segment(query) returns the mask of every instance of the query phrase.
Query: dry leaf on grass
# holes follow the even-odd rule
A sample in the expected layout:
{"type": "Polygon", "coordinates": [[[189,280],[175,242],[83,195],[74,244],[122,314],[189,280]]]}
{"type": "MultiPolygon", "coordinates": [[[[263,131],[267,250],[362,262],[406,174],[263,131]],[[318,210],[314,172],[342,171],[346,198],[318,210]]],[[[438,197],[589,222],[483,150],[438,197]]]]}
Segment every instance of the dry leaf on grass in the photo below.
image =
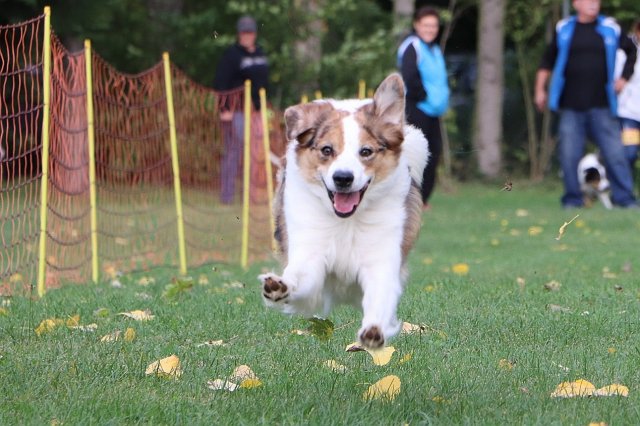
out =
{"type": "Polygon", "coordinates": [[[170,356],[154,362],[150,364],[147,368],[145,372],[146,375],[156,375],[162,377],[177,378],[181,376],[182,372],[179,359],[175,354],[170,356]]]}
{"type": "Polygon", "coordinates": [[[576,215],[575,217],[568,222],[564,222],[564,224],[559,228],[559,232],[557,238],[556,236],[556,240],[560,240],[564,234],[568,225],[572,223],[573,221],[579,217],[579,215],[576,215]]]}
{"type": "Polygon", "coordinates": [[[229,378],[229,380],[239,382],[246,379],[257,379],[256,375],[248,365],[241,365],[236,367],[233,372],[229,378]]]}
{"type": "Polygon", "coordinates": [[[42,334],[50,332],[60,325],[64,324],[63,320],[55,318],[50,318],[44,320],[36,327],[35,332],[37,336],[41,336],[42,334]]]}
{"type": "Polygon", "coordinates": [[[399,377],[394,375],[390,375],[383,378],[371,386],[364,392],[363,397],[364,400],[373,400],[380,399],[386,401],[393,401],[400,392],[401,385],[401,381],[399,377]]]}
{"type": "Polygon", "coordinates": [[[374,364],[380,366],[385,365],[389,363],[395,350],[394,346],[389,346],[378,349],[369,349],[361,346],[358,342],[355,342],[350,344],[346,347],[345,351],[349,352],[353,352],[366,351],[372,358],[374,364]]]}
{"type": "Polygon", "coordinates": [[[262,386],[262,383],[248,365],[241,365],[236,367],[231,375],[227,380],[219,379],[211,380],[206,383],[210,390],[224,390],[232,392],[240,388],[243,389],[253,389],[262,386]]]}
{"type": "Polygon", "coordinates": [[[563,382],[558,385],[555,390],[551,393],[551,397],[558,398],[569,398],[587,396],[591,396],[596,391],[595,386],[591,383],[583,379],[579,379],[573,382],[563,382]]]}
{"type": "Polygon", "coordinates": [[[628,387],[618,384],[613,384],[606,386],[596,390],[593,394],[595,396],[619,396],[628,397],[629,391],[628,387]]]}
{"type": "Polygon", "coordinates": [[[237,384],[224,380],[220,379],[217,379],[213,380],[209,380],[207,383],[208,388],[212,390],[224,390],[232,392],[236,390],[239,386],[237,384]]]}
{"type": "Polygon", "coordinates": [[[150,310],[132,310],[134,311],[127,312],[123,312],[118,314],[135,320],[138,321],[145,321],[152,320],[155,316],[151,314],[150,310]]]}
{"type": "Polygon", "coordinates": [[[227,346],[227,344],[222,340],[210,340],[205,342],[197,344],[196,347],[211,346],[216,347],[227,346]]]}
{"type": "Polygon", "coordinates": [[[323,365],[327,368],[334,372],[339,373],[344,373],[347,371],[347,367],[343,365],[332,359],[331,359],[324,362],[323,365]]]}
{"type": "Polygon", "coordinates": [[[412,324],[407,322],[403,322],[402,324],[401,333],[406,334],[411,334],[426,330],[425,329],[425,327],[420,325],[412,324]]]}

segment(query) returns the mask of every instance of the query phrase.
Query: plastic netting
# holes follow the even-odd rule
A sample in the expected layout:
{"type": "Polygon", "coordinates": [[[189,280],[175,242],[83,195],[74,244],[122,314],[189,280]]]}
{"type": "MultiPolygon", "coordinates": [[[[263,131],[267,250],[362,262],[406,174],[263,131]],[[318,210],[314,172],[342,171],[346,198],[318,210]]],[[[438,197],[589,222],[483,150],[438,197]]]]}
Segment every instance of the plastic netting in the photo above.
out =
{"type": "Polygon", "coordinates": [[[40,232],[39,221],[41,163],[41,130],[43,103],[42,82],[44,15],[20,24],[0,27],[0,291],[15,291],[34,283],[37,274],[38,244],[40,232]]]}
{"type": "MultiPolygon", "coordinates": [[[[249,229],[248,260],[253,261],[270,258],[272,237],[266,165],[273,155],[265,155],[263,126],[259,112],[251,107],[250,166],[248,175],[244,171],[244,88],[222,94],[196,84],[174,65],[170,66],[181,193],[183,199],[176,197],[168,108],[163,62],[137,75],[120,73],[96,53],[68,52],[54,33],[51,39],[50,113],[47,135],[49,139],[46,214],[45,277],[48,288],[66,282],[89,282],[94,264],[100,265],[101,277],[111,277],[118,273],[162,265],[178,266],[179,222],[176,205],[180,200],[187,264],[192,266],[210,262],[240,262],[243,224],[249,229]],[[242,224],[245,180],[248,176],[249,223],[242,224]],[[96,194],[95,225],[92,230],[91,188],[96,194]],[[94,115],[91,127],[87,104],[89,94],[94,115]],[[229,118],[220,113],[221,104],[232,112],[229,118]],[[94,137],[94,163],[89,142],[91,133],[94,137]],[[95,184],[92,188],[90,168],[95,167],[95,184]],[[97,241],[97,250],[93,251],[92,234],[97,241]],[[90,69],[91,82],[85,77],[90,69]]],[[[0,104],[0,172],[0,229],[2,233],[0,256],[0,283],[5,287],[34,283],[37,273],[42,169],[43,77],[43,16],[19,25],[0,27],[0,85],[3,94],[0,104]]],[[[279,112],[269,107],[268,130],[275,159],[284,151],[279,112]]]]}

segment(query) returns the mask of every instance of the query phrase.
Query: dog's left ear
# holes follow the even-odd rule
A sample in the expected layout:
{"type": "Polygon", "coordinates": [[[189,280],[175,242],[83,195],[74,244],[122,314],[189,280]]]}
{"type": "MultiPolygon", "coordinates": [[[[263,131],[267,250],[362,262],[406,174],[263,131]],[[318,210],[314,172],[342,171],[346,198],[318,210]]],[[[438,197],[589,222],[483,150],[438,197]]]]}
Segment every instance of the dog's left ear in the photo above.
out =
{"type": "Polygon", "coordinates": [[[374,104],[374,112],[377,117],[384,118],[385,122],[396,124],[404,124],[405,98],[405,92],[404,83],[399,73],[393,73],[386,78],[377,88],[373,98],[374,104]]]}

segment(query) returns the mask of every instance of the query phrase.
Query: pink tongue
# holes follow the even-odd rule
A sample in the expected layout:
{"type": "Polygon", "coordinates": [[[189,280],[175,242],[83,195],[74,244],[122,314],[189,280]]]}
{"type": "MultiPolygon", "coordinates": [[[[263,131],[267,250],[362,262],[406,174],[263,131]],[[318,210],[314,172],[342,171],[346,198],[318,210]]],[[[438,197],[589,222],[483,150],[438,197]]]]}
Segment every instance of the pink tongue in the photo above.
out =
{"type": "Polygon", "coordinates": [[[335,210],[341,213],[350,213],[360,201],[360,192],[344,193],[339,192],[334,194],[334,206],[335,210]]]}

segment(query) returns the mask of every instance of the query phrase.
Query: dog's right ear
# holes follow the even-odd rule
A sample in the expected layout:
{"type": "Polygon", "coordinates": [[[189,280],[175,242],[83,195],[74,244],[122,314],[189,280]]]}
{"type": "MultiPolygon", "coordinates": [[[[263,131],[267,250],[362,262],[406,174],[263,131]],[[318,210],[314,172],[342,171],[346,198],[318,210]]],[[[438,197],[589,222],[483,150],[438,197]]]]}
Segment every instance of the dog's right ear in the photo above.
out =
{"type": "Polygon", "coordinates": [[[298,140],[296,141],[303,146],[311,144],[316,133],[318,126],[326,119],[327,115],[332,109],[331,105],[325,102],[311,102],[313,103],[300,104],[287,108],[284,114],[286,129],[286,136],[288,141],[298,140]]]}

